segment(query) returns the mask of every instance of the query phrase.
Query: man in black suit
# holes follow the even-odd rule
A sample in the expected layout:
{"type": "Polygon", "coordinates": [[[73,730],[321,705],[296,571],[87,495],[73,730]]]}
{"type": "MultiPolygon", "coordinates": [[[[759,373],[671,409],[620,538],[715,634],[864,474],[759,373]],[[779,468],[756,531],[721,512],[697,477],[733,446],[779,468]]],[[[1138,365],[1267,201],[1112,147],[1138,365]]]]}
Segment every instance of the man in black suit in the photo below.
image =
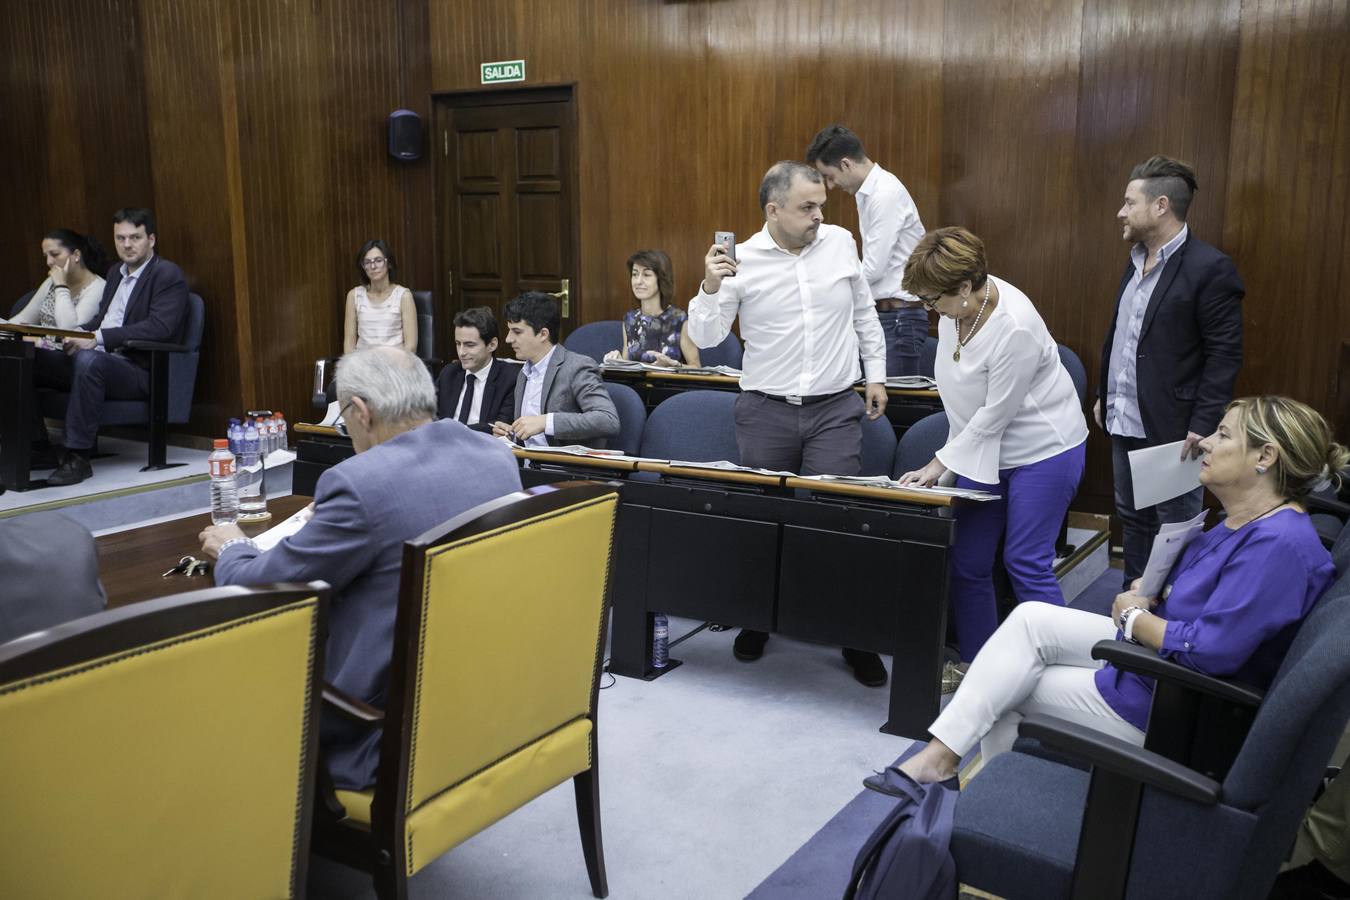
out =
{"type": "Polygon", "coordinates": [[[515,386],[520,367],[514,362],[495,359],[493,355],[498,345],[498,326],[490,308],[485,306],[462,310],[453,319],[456,350],[458,361],[443,368],[437,380],[437,418],[454,418],[477,431],[491,433],[493,421],[512,419],[515,386]]]}
{"type": "Polygon", "coordinates": [[[114,214],[114,239],[121,263],[109,269],[98,315],[80,329],[95,332],[92,339],[66,339],[63,351],[40,351],[35,358],[35,384],[70,392],[65,421],[67,454],[47,481],[49,485],[68,485],[80,482],[93,475],[89,459],[97,436],[100,411],[105,400],[147,400],[150,394],[149,354],[128,349],[125,345],[131,340],[180,343],[187,312],[187,285],[180,267],[154,253],[156,238],[154,217],[149,209],[125,208],[114,214]]]}
{"type": "Polygon", "coordinates": [[[1124,587],[1141,575],[1160,525],[1192,518],[1201,509],[1202,487],[1150,508],[1135,509],[1128,456],[1131,450],[1181,441],[1181,458],[1200,456],[1199,441],[1214,431],[1230,399],[1242,359],[1241,303],[1245,289],[1231,258],[1189,234],[1186,213],[1198,184],[1189,165],[1158,155],[1135,167],[1126,188],[1124,204],[1117,215],[1125,239],[1133,244],[1103,349],[1094,419],[1110,434],[1113,451],[1115,506],[1124,530],[1124,587]]]}

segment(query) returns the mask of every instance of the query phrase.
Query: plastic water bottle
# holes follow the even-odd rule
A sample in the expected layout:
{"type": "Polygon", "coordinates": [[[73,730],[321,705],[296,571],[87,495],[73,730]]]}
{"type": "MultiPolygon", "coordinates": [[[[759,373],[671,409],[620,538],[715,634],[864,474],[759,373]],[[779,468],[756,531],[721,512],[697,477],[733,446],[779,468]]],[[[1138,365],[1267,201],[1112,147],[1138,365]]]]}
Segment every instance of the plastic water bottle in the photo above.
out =
{"type": "Polygon", "coordinates": [[[656,613],[653,617],[652,667],[656,669],[664,669],[668,663],[668,620],[666,614],[656,613]]]}
{"type": "Polygon", "coordinates": [[[275,416],[279,430],[279,449],[284,450],[289,449],[288,425],[281,411],[276,411],[275,416]]]}
{"type": "Polygon", "coordinates": [[[243,429],[239,419],[233,418],[229,420],[229,426],[227,431],[228,443],[230,452],[234,454],[236,458],[242,454],[243,429]]]}
{"type": "Polygon", "coordinates": [[[235,455],[229,451],[227,439],[214,439],[213,451],[208,458],[210,481],[211,515],[213,524],[218,525],[236,523],[238,516],[238,500],[236,482],[235,455]]]}
{"type": "Polygon", "coordinates": [[[263,492],[262,484],[261,443],[262,437],[254,420],[246,418],[243,429],[242,452],[238,458],[239,502],[239,515],[246,520],[266,518],[266,498],[263,492]]]}

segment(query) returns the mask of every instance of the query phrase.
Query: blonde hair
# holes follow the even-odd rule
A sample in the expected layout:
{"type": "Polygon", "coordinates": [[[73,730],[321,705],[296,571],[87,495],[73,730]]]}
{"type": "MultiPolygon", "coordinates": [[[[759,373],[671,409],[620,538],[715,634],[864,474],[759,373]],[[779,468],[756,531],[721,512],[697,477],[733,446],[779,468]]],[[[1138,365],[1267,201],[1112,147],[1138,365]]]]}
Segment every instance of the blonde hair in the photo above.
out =
{"type": "Polygon", "coordinates": [[[1350,461],[1350,450],[1334,441],[1330,427],[1319,413],[1304,403],[1281,396],[1264,395],[1234,399],[1226,409],[1236,411],[1249,448],[1254,449],[1270,444],[1277,449],[1277,457],[1272,470],[1278,495],[1290,500],[1299,500],[1318,488],[1324,478],[1338,489],[1342,480],[1341,471],[1350,461]]]}
{"type": "Polygon", "coordinates": [[[960,226],[936,229],[924,235],[912,252],[905,268],[902,285],[904,290],[916,296],[954,293],[963,281],[969,280],[973,290],[983,287],[988,272],[983,241],[968,230],[960,226]]]}

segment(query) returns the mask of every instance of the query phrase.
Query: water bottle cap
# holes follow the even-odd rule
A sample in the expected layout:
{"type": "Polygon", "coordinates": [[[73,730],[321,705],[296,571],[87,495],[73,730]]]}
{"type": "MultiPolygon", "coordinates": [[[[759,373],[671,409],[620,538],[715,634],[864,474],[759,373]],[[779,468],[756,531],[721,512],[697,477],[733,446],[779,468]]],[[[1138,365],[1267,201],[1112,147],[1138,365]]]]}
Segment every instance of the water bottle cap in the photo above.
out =
{"type": "Polygon", "coordinates": [[[214,449],[228,449],[229,443],[227,439],[219,438],[214,439],[213,445],[214,449]]]}

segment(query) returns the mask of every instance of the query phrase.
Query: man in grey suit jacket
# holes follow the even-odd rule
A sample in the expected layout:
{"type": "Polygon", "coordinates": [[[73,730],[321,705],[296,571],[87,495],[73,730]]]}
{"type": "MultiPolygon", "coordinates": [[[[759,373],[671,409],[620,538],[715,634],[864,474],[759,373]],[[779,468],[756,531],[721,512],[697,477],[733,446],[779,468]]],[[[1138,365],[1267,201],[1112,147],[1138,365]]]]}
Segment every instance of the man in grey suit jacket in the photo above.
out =
{"type": "Polygon", "coordinates": [[[552,296],[539,292],[525,292],[508,302],[504,313],[508,328],[506,341],[525,364],[517,378],[514,403],[515,419],[512,423],[494,422],[493,433],[499,436],[509,436],[528,446],[579,444],[600,448],[606,447],[605,439],[619,435],[620,425],[617,412],[594,361],[589,356],[569,352],[555,341],[560,321],[559,303],[552,296]]]}
{"type": "Polygon", "coordinates": [[[105,606],[105,594],[98,578],[98,563],[94,539],[88,530],[71,519],[54,512],[36,512],[0,520],[0,610],[0,643],[102,611],[105,606]]]}
{"type": "MultiPolygon", "coordinates": [[[[203,551],[218,558],[214,576],[218,585],[323,580],[334,588],[325,665],[325,680],[342,691],[381,709],[386,707],[403,542],[478,505],[521,489],[517,463],[503,443],[453,420],[436,420],[436,394],[423,362],[401,348],[377,347],[344,355],[336,371],[336,391],[356,455],[325,471],[318,480],[312,518],[300,531],[263,553],[234,525],[211,526],[202,533],[203,551]]],[[[320,743],[335,784],[339,788],[360,790],[373,785],[379,757],[379,733],[330,716],[321,721],[320,743]]]]}

